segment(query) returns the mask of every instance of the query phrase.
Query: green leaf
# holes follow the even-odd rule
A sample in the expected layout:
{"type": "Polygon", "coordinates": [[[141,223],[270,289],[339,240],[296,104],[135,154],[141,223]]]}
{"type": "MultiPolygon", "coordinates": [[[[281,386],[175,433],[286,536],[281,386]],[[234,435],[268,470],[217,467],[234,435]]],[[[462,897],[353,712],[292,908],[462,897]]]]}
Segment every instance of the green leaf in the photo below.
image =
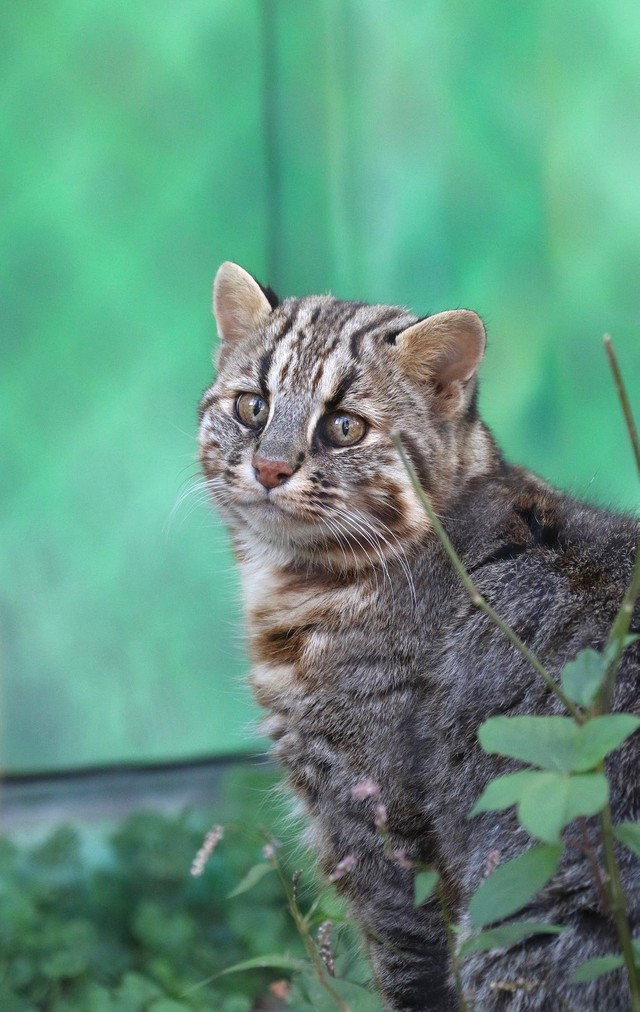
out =
{"type": "Polygon", "coordinates": [[[601,957],[595,957],[584,962],[575,970],[570,979],[572,983],[586,983],[592,981],[621,967],[625,964],[622,955],[609,955],[601,957]]]}
{"type": "Polygon", "coordinates": [[[528,716],[506,717],[501,716],[490,718],[480,726],[478,736],[483,749],[489,753],[494,753],[517,759],[548,770],[559,772],[568,772],[572,771],[580,727],[570,718],[558,716],[528,716]]]}
{"type": "Polygon", "coordinates": [[[498,948],[507,948],[532,935],[539,934],[559,934],[567,929],[563,926],[548,924],[544,922],[528,921],[527,920],[502,925],[496,928],[483,931],[478,935],[469,939],[461,945],[459,955],[463,957],[479,951],[486,951],[498,948]]]}
{"type": "Polygon", "coordinates": [[[414,906],[419,906],[431,895],[438,881],[439,877],[438,872],[434,870],[425,870],[417,873],[414,882],[414,906]]]}
{"type": "Polygon", "coordinates": [[[383,1012],[380,1000],[375,994],[357,983],[342,979],[325,977],[325,983],[320,982],[310,967],[305,973],[294,979],[289,999],[290,1007],[295,1010],[319,1012],[336,1012],[337,1007],[335,993],[345,1003],[350,1012],[383,1012]]]}
{"type": "Polygon", "coordinates": [[[474,927],[482,927],[517,912],[549,881],[555,872],[561,856],[563,848],[561,843],[542,843],[534,846],[518,857],[498,867],[481,885],[472,898],[470,905],[471,920],[474,927]]]}
{"type": "Polygon", "coordinates": [[[302,977],[298,976],[293,976],[291,983],[291,988],[287,999],[288,1007],[302,1012],[316,1012],[308,996],[307,989],[303,986],[304,982],[302,977]]]}
{"type": "Polygon", "coordinates": [[[636,855],[640,857],[640,822],[627,821],[616,825],[613,830],[615,837],[626,847],[636,855]]]}
{"type": "Polygon", "coordinates": [[[631,714],[623,713],[618,713],[595,717],[580,727],[579,731],[576,754],[572,769],[578,773],[592,769],[610,752],[614,750],[640,726],[640,719],[631,714]]]}
{"type": "Polygon", "coordinates": [[[351,1012],[384,1012],[380,1000],[375,994],[364,987],[354,982],[336,978],[331,980],[330,984],[333,989],[342,999],[346,1001],[351,1012]]]}
{"type": "Polygon", "coordinates": [[[561,674],[561,684],[564,692],[572,701],[586,708],[592,705],[603,683],[607,668],[608,662],[606,654],[601,654],[589,647],[578,654],[575,659],[566,664],[561,674]]]}
{"type": "Polygon", "coordinates": [[[151,1001],[162,997],[162,990],[154,981],[140,974],[133,972],[128,972],[124,976],[120,985],[116,992],[118,1004],[126,1007],[143,1008],[151,1001]]]}
{"type": "Polygon", "coordinates": [[[574,775],[565,775],[542,771],[524,792],[518,807],[518,817],[522,826],[534,836],[550,843],[558,842],[563,828],[578,816],[591,816],[602,810],[607,802],[609,791],[607,778],[601,773],[593,773],[574,775]]]}
{"type": "Polygon", "coordinates": [[[593,718],[580,726],[570,718],[557,716],[539,717],[494,717],[481,724],[478,734],[481,745],[486,752],[503,755],[536,765],[549,771],[562,773],[590,771],[640,726],[640,719],[630,714],[609,714],[593,718]]]}
{"type": "Polygon", "coordinates": [[[273,870],[272,865],[264,862],[252,866],[237,886],[229,893],[227,898],[232,898],[248,891],[252,888],[268,873],[273,870]]]}
{"type": "Polygon", "coordinates": [[[315,898],[305,916],[305,920],[307,924],[313,921],[331,920],[335,924],[344,922],[348,915],[345,901],[337,895],[333,888],[325,888],[315,898]]]}
{"type": "Polygon", "coordinates": [[[526,787],[534,782],[541,774],[537,771],[524,770],[498,777],[489,782],[469,814],[469,818],[486,811],[500,811],[518,803],[526,787]]]}
{"type": "MultiPolygon", "coordinates": [[[[609,644],[604,652],[604,655],[607,659],[607,664],[614,658],[617,651],[617,646],[618,636],[613,642],[609,644]]],[[[627,647],[640,640],[640,634],[629,634],[624,636],[622,643],[622,650],[624,651],[627,647]]]]}
{"type": "Polygon", "coordinates": [[[148,1006],[148,1012],[190,1012],[191,1006],[166,998],[161,998],[148,1006]]]}
{"type": "Polygon", "coordinates": [[[593,815],[604,807],[608,798],[608,785],[605,777],[598,773],[568,775],[555,772],[526,770],[497,778],[488,784],[470,815],[489,810],[501,810],[517,803],[519,821],[534,836],[549,843],[558,842],[562,828],[578,816],[593,815]]]}
{"type": "MultiPolygon", "coordinates": [[[[198,983],[198,988],[220,977],[253,969],[273,968],[290,970],[296,972],[303,972],[307,965],[301,960],[283,953],[276,953],[251,958],[235,964],[198,983]]],[[[194,989],[190,988],[185,991],[186,994],[194,989]]]]}
{"type": "Polygon", "coordinates": [[[87,952],[80,949],[60,949],[42,962],[41,970],[46,977],[58,980],[69,979],[81,976],[87,970],[88,962],[87,952]]]}

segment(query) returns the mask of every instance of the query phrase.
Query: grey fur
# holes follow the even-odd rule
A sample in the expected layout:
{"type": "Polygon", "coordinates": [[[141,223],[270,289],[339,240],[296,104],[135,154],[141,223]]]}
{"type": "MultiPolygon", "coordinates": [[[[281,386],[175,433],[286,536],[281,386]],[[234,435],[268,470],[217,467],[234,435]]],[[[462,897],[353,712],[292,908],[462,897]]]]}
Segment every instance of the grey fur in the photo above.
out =
{"type": "MultiPolygon", "coordinates": [[[[477,728],[489,715],[561,712],[542,682],[487,618],[474,609],[413,496],[388,437],[391,428],[401,429],[425,487],[479,589],[554,673],[583,647],[603,645],[630,576],[639,521],[587,506],[556,492],[529,472],[507,465],[475,411],[475,378],[453,389],[456,410],[435,383],[406,367],[394,335],[417,321],[405,311],[312,297],[280,303],[246,338],[226,347],[218,380],[204,398],[200,436],[203,466],[214,498],[229,526],[243,571],[256,697],[271,711],[265,725],[276,741],[275,750],[310,817],[310,839],[329,875],[346,856],[356,861],[337,881],[365,933],[381,993],[391,1010],[448,1010],[455,1007],[440,911],[434,902],[412,907],[413,872],[385,856],[380,833],[374,824],[375,800],[356,788],[369,780],[379,785],[393,847],[410,859],[439,867],[454,916],[464,925],[468,899],[484,878],[489,860],[507,861],[531,843],[510,813],[484,814],[470,822],[466,816],[488,780],[514,766],[480,751],[477,728]],[[346,407],[371,422],[362,444],[337,450],[323,446],[313,423],[343,379],[351,377],[346,407]],[[263,433],[246,430],[232,414],[236,394],[262,390],[272,407],[263,433]],[[267,492],[256,481],[250,462],[257,448],[297,468],[285,485],[267,492]]],[[[585,986],[569,986],[571,970],[584,959],[617,950],[616,940],[580,852],[568,846],[558,875],[521,915],[571,926],[561,937],[538,936],[510,949],[472,956],[463,962],[463,983],[470,1007],[479,1010],[605,1010],[622,1012],[630,1001],[621,971],[585,986]]],[[[638,818],[637,741],[634,736],[609,763],[614,821],[638,818]]],[[[637,713],[640,652],[637,644],[625,651],[614,708],[637,713]]],[[[638,922],[638,866],[630,854],[620,853],[633,927],[638,922]]]]}

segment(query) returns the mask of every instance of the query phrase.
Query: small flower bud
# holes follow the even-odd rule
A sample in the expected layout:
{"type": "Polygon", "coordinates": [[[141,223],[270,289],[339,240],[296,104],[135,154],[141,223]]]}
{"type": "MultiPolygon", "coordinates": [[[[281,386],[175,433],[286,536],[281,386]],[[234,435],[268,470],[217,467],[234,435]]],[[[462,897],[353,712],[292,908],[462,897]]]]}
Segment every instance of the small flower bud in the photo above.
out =
{"type": "Polygon", "coordinates": [[[379,829],[387,828],[386,827],[388,816],[386,807],[383,802],[378,802],[375,807],[374,812],[374,818],[375,826],[379,829]]]}
{"type": "Polygon", "coordinates": [[[392,855],[395,862],[401,867],[407,870],[413,870],[413,864],[407,856],[406,851],[402,848],[392,850],[392,855]]]}
{"type": "Polygon", "coordinates": [[[495,849],[491,851],[487,856],[483,873],[483,878],[485,878],[492,874],[499,864],[501,859],[501,854],[499,850],[495,849]]]}
{"type": "Polygon", "coordinates": [[[342,878],[354,868],[357,862],[355,855],[349,854],[344,857],[336,866],[333,872],[329,876],[329,881],[333,882],[342,878]]]}
{"type": "Polygon", "coordinates": [[[319,947],[319,953],[330,976],[335,976],[335,966],[331,950],[331,933],[333,925],[331,920],[326,920],[319,926],[317,935],[319,947]]]}
{"type": "Polygon", "coordinates": [[[217,845],[223,837],[224,833],[224,827],[220,825],[215,825],[207,834],[192,863],[190,871],[191,875],[195,877],[200,877],[203,873],[207,863],[217,845]]]}
{"type": "Polygon", "coordinates": [[[380,787],[370,777],[354,785],[351,791],[352,797],[356,800],[363,800],[370,797],[377,799],[380,795],[380,787]]]}

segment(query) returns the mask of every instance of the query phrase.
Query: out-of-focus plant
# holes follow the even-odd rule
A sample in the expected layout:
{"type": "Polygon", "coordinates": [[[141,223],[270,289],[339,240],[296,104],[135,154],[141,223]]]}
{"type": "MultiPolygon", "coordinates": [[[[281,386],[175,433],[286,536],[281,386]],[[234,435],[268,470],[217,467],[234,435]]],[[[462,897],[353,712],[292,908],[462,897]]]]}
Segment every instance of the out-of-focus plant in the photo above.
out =
{"type": "MultiPolygon", "coordinates": [[[[356,924],[347,916],[345,906],[330,886],[323,886],[311,879],[311,888],[302,889],[305,873],[299,868],[289,875],[280,855],[281,848],[277,841],[268,838],[262,850],[262,861],[250,867],[230,897],[245,895],[267,876],[279,880],[292,921],[304,946],[305,958],[293,957],[287,953],[276,952],[240,962],[227,968],[224,974],[244,974],[256,968],[269,967],[286,971],[292,979],[280,981],[280,994],[290,1007],[298,1012],[381,1012],[382,1007],[370,981],[370,969],[362,951],[356,924]]],[[[335,881],[350,869],[344,860],[337,867],[331,879],[335,881]]],[[[205,840],[203,854],[209,845],[205,840]]],[[[200,870],[199,856],[195,866],[200,870]]]]}
{"type": "MultiPolygon", "coordinates": [[[[305,947],[288,909],[281,881],[274,873],[255,881],[250,891],[236,889],[251,866],[263,862],[265,807],[262,803],[275,780],[273,772],[245,768],[226,775],[215,817],[227,826],[228,841],[217,848],[199,877],[189,873],[206,831],[205,815],[188,812],[172,817],[145,811],[127,819],[109,837],[109,857],[97,863],[87,859],[82,834],[72,827],[59,828],[42,844],[28,848],[0,838],[0,1009],[10,1012],[144,1012],[248,1012],[256,1008],[283,1009],[292,971],[259,963],[264,953],[281,952],[285,964],[305,959],[305,947]],[[222,974],[232,963],[258,960],[243,974],[222,974]]],[[[282,878],[290,882],[296,869],[304,868],[302,880],[314,889],[304,856],[298,849],[294,857],[286,843],[277,849],[282,878]]],[[[318,916],[335,917],[329,898],[315,908],[318,916]]]]}

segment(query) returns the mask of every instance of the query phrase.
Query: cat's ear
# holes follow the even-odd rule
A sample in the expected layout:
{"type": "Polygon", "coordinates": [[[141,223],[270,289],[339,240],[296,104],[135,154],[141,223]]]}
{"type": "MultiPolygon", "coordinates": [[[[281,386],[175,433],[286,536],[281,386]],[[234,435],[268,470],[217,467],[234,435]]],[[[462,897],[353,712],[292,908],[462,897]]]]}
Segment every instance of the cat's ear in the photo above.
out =
{"type": "Polygon", "coordinates": [[[437,400],[448,413],[456,413],[465,408],[471,397],[472,391],[470,382],[476,373],[486,346],[486,335],[484,326],[479,316],[470,310],[457,310],[439,313],[422,319],[397,335],[395,340],[406,373],[418,381],[427,383],[434,389],[437,400]]]}
{"type": "Polygon", "coordinates": [[[223,344],[230,345],[254,332],[266,319],[278,302],[277,298],[271,289],[264,289],[250,274],[237,264],[226,261],[218,268],[213,287],[213,310],[220,338],[223,344]]]}

